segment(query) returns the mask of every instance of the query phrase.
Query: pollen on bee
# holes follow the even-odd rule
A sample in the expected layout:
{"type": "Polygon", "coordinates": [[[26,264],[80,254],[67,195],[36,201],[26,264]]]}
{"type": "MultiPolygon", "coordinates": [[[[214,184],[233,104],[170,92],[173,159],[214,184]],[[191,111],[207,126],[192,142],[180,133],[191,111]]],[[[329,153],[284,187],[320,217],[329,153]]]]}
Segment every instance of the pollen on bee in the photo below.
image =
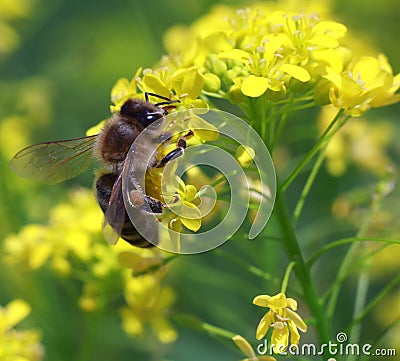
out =
{"type": "Polygon", "coordinates": [[[143,196],[140,190],[133,190],[129,192],[129,197],[131,204],[135,207],[139,207],[143,206],[144,202],[143,196]]]}

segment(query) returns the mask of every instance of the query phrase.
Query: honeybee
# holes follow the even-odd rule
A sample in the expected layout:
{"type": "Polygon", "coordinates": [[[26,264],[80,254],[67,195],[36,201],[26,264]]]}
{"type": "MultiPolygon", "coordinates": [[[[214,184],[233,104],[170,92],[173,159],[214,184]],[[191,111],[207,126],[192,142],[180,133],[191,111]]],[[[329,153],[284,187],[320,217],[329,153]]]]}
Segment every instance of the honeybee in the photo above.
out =
{"type": "MultiPolygon", "coordinates": [[[[55,184],[73,178],[85,170],[96,157],[107,169],[95,179],[95,191],[97,201],[104,214],[103,234],[110,243],[115,243],[120,237],[135,246],[143,248],[158,244],[157,235],[149,242],[135,228],[129,218],[123,201],[122,184],[122,177],[128,153],[133,143],[140,133],[150,125],[160,123],[154,136],[158,142],[165,142],[171,139],[172,135],[162,130],[162,120],[167,113],[167,109],[174,105],[177,101],[152,93],[145,93],[145,100],[133,98],[129,99],[121,106],[120,111],[109,118],[101,132],[97,135],[80,138],[36,144],[23,149],[14,156],[10,163],[11,169],[21,177],[50,184],[55,184]],[[155,104],[149,101],[149,96],[153,96],[163,100],[155,104]]],[[[144,222],[149,222],[148,227],[154,227],[148,215],[161,214],[163,209],[163,204],[158,200],[148,196],[138,188],[130,193],[131,203],[141,210],[138,216],[143,216],[144,222]]],[[[154,156],[149,162],[143,165],[138,161],[138,165],[146,168],[157,167],[162,167],[172,160],[182,155],[186,146],[186,138],[194,134],[190,132],[177,141],[177,147],[157,162],[154,156]]]]}

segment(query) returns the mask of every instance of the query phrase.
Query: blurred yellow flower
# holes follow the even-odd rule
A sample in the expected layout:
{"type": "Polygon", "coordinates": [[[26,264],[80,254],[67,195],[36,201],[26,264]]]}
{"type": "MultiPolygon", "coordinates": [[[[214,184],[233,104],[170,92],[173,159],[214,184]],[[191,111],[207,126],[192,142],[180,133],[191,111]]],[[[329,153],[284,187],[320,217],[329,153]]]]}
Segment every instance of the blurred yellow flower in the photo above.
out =
{"type": "MultiPolygon", "coordinates": [[[[335,176],[340,176],[345,173],[349,165],[353,163],[359,167],[379,176],[385,175],[392,162],[387,150],[394,139],[394,129],[393,125],[386,121],[377,120],[370,122],[362,118],[358,118],[350,120],[328,143],[326,153],[326,166],[329,173],[335,176]]],[[[321,134],[328,124],[327,121],[333,118],[337,111],[333,106],[327,106],[322,108],[318,121],[321,134]]]]}
{"type": "Polygon", "coordinates": [[[251,165],[255,156],[255,152],[253,148],[246,146],[240,145],[237,149],[235,156],[239,163],[242,167],[247,167],[251,165]]]}
{"type": "Polygon", "coordinates": [[[270,308],[269,310],[261,319],[257,328],[256,335],[257,340],[259,340],[267,334],[269,328],[273,328],[271,339],[271,343],[273,346],[273,351],[278,354],[284,352],[287,348],[289,344],[289,336],[290,338],[290,344],[298,344],[300,337],[298,330],[305,332],[307,331],[307,326],[299,315],[293,311],[297,311],[297,302],[291,298],[286,298],[285,293],[280,293],[274,296],[264,295],[260,295],[254,298],[253,303],[258,306],[270,308]]]}
{"type": "Polygon", "coordinates": [[[13,24],[15,22],[28,18],[38,0],[0,0],[0,59],[4,54],[8,54],[12,52],[17,49],[20,44],[20,38],[18,32],[13,24]]]}
{"type": "Polygon", "coordinates": [[[16,299],[12,301],[5,307],[0,307],[0,360],[38,361],[43,359],[44,355],[44,349],[40,342],[41,336],[39,331],[33,330],[27,330],[23,331],[15,330],[14,327],[21,321],[28,316],[31,310],[30,306],[23,300],[16,299]]]}
{"type": "MultiPolygon", "coordinates": [[[[41,268],[47,261],[59,274],[66,276],[71,272],[71,268],[70,263],[74,257],[86,262],[93,256],[93,243],[101,241],[101,225],[102,217],[100,209],[97,205],[91,190],[82,189],[78,189],[70,192],[70,201],[58,204],[50,211],[49,222],[49,226],[37,225],[27,225],[21,230],[19,234],[9,236],[5,239],[4,248],[8,262],[23,264],[33,269],[41,268]]],[[[108,247],[104,243],[103,247],[108,247]]]]}
{"type": "Polygon", "coordinates": [[[239,335],[235,335],[232,339],[238,347],[247,357],[241,361],[276,361],[275,357],[270,356],[258,355],[257,356],[250,344],[246,339],[239,335]]]}
{"type": "Polygon", "coordinates": [[[143,249],[127,250],[119,253],[119,261],[121,266],[125,268],[129,268],[133,270],[133,275],[138,275],[155,270],[164,266],[165,257],[160,249],[153,247],[155,248],[143,249]]]}
{"type": "Polygon", "coordinates": [[[123,328],[129,334],[135,336],[140,336],[144,334],[146,324],[150,326],[160,342],[168,344],[175,341],[177,337],[177,333],[168,320],[167,317],[168,312],[175,300],[175,294],[171,287],[160,285],[160,274],[156,273],[133,278],[128,273],[124,288],[124,294],[127,305],[121,308],[120,312],[122,319],[123,328]]]}

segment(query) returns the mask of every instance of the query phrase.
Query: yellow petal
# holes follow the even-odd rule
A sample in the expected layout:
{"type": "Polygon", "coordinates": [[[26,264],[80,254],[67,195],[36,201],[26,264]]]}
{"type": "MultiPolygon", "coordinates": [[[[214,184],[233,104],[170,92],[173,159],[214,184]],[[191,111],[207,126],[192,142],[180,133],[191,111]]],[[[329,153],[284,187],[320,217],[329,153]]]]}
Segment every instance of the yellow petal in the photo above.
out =
{"type": "Polygon", "coordinates": [[[269,307],[269,301],[271,298],[271,296],[267,295],[258,295],[260,296],[256,296],[253,300],[253,304],[257,305],[258,306],[265,307],[269,307]]]}
{"type": "Polygon", "coordinates": [[[355,78],[361,78],[363,82],[365,82],[368,88],[374,88],[383,85],[381,81],[381,77],[379,77],[381,70],[379,61],[375,58],[371,57],[362,57],[355,65],[352,72],[355,78]]]}
{"type": "Polygon", "coordinates": [[[284,352],[287,348],[288,344],[289,332],[289,328],[282,323],[276,323],[280,325],[275,327],[274,327],[271,338],[271,342],[274,346],[273,347],[273,352],[277,354],[284,352]]]}
{"type": "Polygon", "coordinates": [[[246,146],[240,145],[237,149],[235,156],[241,166],[245,167],[249,166],[252,162],[255,156],[255,152],[253,148],[246,146]]]}
{"type": "Polygon", "coordinates": [[[293,344],[298,344],[300,339],[300,335],[294,322],[290,320],[288,323],[290,334],[290,343],[293,344]]]}
{"type": "Polygon", "coordinates": [[[111,99],[114,104],[118,102],[121,99],[126,97],[130,94],[134,94],[134,90],[131,85],[131,84],[128,79],[124,78],[119,78],[113,87],[111,91],[111,99]]]}
{"type": "Polygon", "coordinates": [[[300,81],[305,82],[310,81],[311,77],[307,70],[299,66],[294,65],[290,64],[282,64],[279,69],[284,72],[296,79],[300,81]]]}
{"type": "Polygon", "coordinates": [[[289,309],[286,309],[287,315],[288,318],[293,321],[296,326],[299,330],[303,332],[307,332],[307,326],[304,322],[302,318],[295,312],[289,309]]]}
{"type": "Polygon", "coordinates": [[[190,202],[194,199],[196,194],[197,194],[197,188],[193,185],[192,185],[188,184],[190,185],[186,185],[185,191],[186,199],[189,203],[190,202]]]}
{"type": "Polygon", "coordinates": [[[121,252],[118,256],[119,262],[122,267],[134,269],[135,272],[143,272],[149,269],[158,265],[162,265],[163,261],[162,257],[144,257],[140,254],[129,252],[121,252]]]}
{"type": "Polygon", "coordinates": [[[318,47],[329,48],[334,48],[338,46],[340,42],[336,39],[330,36],[323,34],[319,34],[314,36],[308,41],[308,45],[309,44],[317,45],[318,47]]]}
{"type": "Polygon", "coordinates": [[[182,215],[180,218],[182,222],[183,225],[190,230],[194,231],[195,232],[199,230],[201,226],[201,213],[199,209],[192,203],[184,201],[183,202],[184,206],[182,208],[182,215]]]}
{"type": "Polygon", "coordinates": [[[218,55],[219,58],[226,59],[231,59],[243,61],[248,61],[250,55],[246,51],[238,49],[232,49],[232,50],[220,52],[218,55]]]}
{"type": "Polygon", "coordinates": [[[181,247],[180,246],[180,235],[182,228],[182,224],[181,219],[175,218],[170,221],[168,225],[169,237],[175,248],[174,249],[175,252],[180,252],[181,247]]]}
{"type": "Polygon", "coordinates": [[[102,130],[107,120],[103,120],[96,125],[90,128],[86,131],[86,136],[90,136],[99,134],[102,130]]]}
{"type": "Polygon", "coordinates": [[[287,303],[287,307],[288,307],[294,311],[298,310],[297,309],[297,301],[292,298],[288,298],[286,299],[287,303]]]}
{"type": "Polygon", "coordinates": [[[336,34],[337,33],[339,34],[347,32],[347,27],[344,25],[340,23],[332,21],[322,21],[318,23],[313,27],[313,32],[324,32],[336,34]]]}
{"type": "Polygon", "coordinates": [[[204,82],[204,77],[200,74],[196,68],[183,68],[175,71],[172,77],[172,85],[175,90],[180,94],[187,94],[190,99],[195,99],[199,97],[203,88],[204,82]]]}
{"type": "Polygon", "coordinates": [[[235,335],[232,339],[242,352],[251,359],[255,359],[256,357],[255,353],[248,341],[241,336],[239,335],[235,335]]]}
{"type": "Polygon", "coordinates": [[[18,299],[12,301],[6,306],[5,315],[5,321],[8,328],[11,328],[17,324],[28,316],[31,310],[31,309],[30,305],[26,302],[22,300],[18,299]]]}
{"type": "Polygon", "coordinates": [[[263,307],[267,307],[275,309],[282,309],[286,307],[287,307],[287,303],[285,294],[283,293],[278,293],[277,295],[273,296],[265,295],[261,295],[254,298],[253,303],[254,304],[263,307]]]}
{"type": "Polygon", "coordinates": [[[212,141],[218,139],[219,135],[218,129],[206,121],[202,118],[194,114],[190,117],[189,121],[189,125],[190,129],[194,132],[196,138],[198,138],[203,141],[212,141]]]}
{"type": "Polygon", "coordinates": [[[150,73],[144,75],[142,79],[142,83],[147,92],[148,91],[149,91],[162,96],[169,97],[169,90],[161,79],[155,75],[150,73]]]}
{"type": "Polygon", "coordinates": [[[245,79],[244,80],[241,86],[241,89],[243,93],[247,96],[252,97],[258,97],[264,94],[267,89],[268,89],[268,85],[269,83],[267,78],[254,76],[255,75],[251,75],[245,79]]]}
{"type": "Polygon", "coordinates": [[[323,77],[330,81],[339,89],[343,88],[342,87],[342,78],[339,73],[335,71],[329,67],[328,68],[327,66],[326,71],[327,72],[323,77]]]}
{"type": "Polygon", "coordinates": [[[226,32],[221,31],[219,32],[213,32],[202,40],[202,45],[207,48],[208,53],[218,53],[222,51],[228,50],[232,48],[232,45],[228,36],[226,32]]]}
{"type": "Polygon", "coordinates": [[[259,340],[265,336],[268,331],[269,328],[273,322],[273,316],[272,312],[269,311],[262,317],[257,327],[256,332],[256,339],[259,340]]]}

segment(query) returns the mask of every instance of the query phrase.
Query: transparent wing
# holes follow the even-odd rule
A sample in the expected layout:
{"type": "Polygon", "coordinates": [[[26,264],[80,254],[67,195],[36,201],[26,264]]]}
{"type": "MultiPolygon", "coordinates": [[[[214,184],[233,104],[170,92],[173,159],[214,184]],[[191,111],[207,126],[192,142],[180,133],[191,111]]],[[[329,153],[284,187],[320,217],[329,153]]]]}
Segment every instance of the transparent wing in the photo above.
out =
{"type": "Polygon", "coordinates": [[[52,142],[47,142],[38,144],[25,148],[16,154],[10,163],[11,170],[21,177],[50,184],[55,184],[75,177],[88,168],[93,159],[93,154],[92,150],[97,137],[97,135],[92,136],[52,142]]]}

